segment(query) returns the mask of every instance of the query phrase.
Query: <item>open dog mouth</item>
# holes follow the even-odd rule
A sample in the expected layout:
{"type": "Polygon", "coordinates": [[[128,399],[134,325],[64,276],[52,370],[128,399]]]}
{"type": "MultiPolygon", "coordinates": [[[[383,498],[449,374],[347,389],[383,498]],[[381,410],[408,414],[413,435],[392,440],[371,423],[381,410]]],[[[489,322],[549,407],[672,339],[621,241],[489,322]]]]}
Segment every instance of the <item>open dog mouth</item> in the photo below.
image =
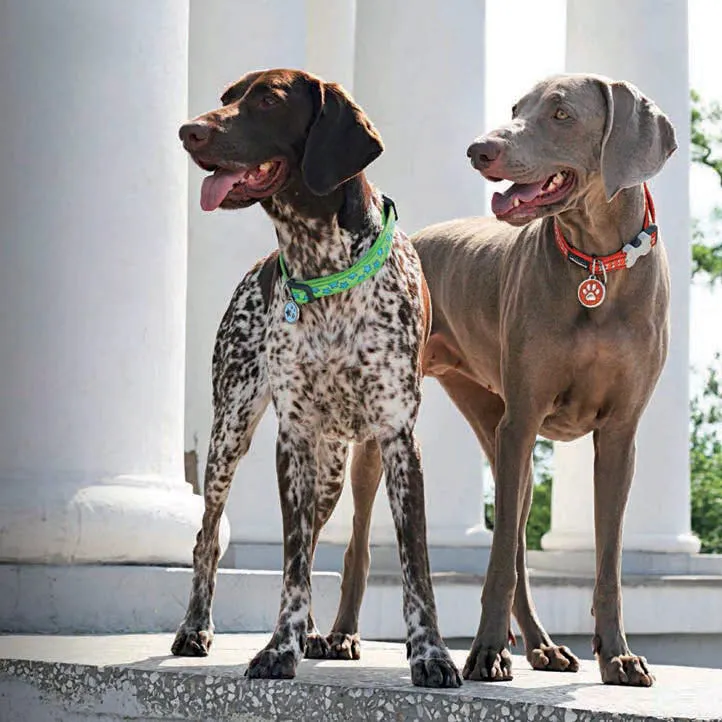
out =
{"type": "Polygon", "coordinates": [[[561,201],[568,195],[575,183],[576,175],[572,170],[561,170],[542,181],[524,184],[515,183],[503,193],[494,193],[491,203],[492,211],[497,218],[501,220],[518,215],[527,215],[531,209],[556,203],[561,201]]]}
{"type": "Polygon", "coordinates": [[[201,189],[200,206],[205,211],[215,210],[226,202],[232,206],[234,202],[244,204],[273,195],[285,181],[287,173],[287,161],[283,158],[275,158],[256,165],[236,164],[223,166],[197,161],[202,168],[213,173],[204,179],[201,189]]]}

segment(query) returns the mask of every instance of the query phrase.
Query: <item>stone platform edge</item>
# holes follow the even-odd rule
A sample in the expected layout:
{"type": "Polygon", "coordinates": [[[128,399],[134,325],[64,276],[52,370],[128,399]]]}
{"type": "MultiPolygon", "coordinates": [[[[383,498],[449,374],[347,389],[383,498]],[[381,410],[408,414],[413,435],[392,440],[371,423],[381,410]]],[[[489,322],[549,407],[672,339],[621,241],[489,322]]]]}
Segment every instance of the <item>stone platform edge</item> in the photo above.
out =
{"type": "MultiPolygon", "coordinates": [[[[658,667],[658,686],[651,689],[606,687],[600,683],[596,663],[583,663],[579,674],[567,675],[531,671],[521,657],[515,657],[515,680],[507,683],[467,683],[455,691],[411,687],[402,644],[366,643],[363,662],[302,661],[296,680],[247,680],[243,675],[247,658],[265,643],[267,635],[225,635],[218,639],[220,648],[207,659],[178,659],[159,652],[167,648],[167,635],[132,635],[132,639],[114,636],[92,639],[24,637],[0,639],[0,718],[5,722],[75,722],[135,720],[200,720],[207,722],[259,722],[263,720],[345,722],[365,720],[476,722],[511,722],[518,720],[545,722],[722,722],[722,671],[658,667]],[[68,661],[57,661],[67,647],[68,661]]],[[[454,653],[456,664],[463,663],[463,655],[454,653]]]]}

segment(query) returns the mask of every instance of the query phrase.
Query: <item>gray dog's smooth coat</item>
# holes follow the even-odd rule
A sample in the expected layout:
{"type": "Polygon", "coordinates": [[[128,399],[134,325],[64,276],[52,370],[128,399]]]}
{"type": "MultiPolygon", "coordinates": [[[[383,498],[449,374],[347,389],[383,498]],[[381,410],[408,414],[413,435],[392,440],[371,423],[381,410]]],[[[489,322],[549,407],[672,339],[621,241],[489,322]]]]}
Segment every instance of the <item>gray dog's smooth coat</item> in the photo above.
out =
{"type": "MultiPolygon", "coordinates": [[[[645,212],[645,195],[641,184],[658,172],[676,147],[674,131],[667,117],[632,85],[589,75],[556,76],[538,84],[514,106],[512,122],[475,141],[468,150],[473,165],[489,180],[509,179],[517,185],[492,200],[499,220],[476,218],[453,221],[426,228],[413,237],[432,296],[433,327],[425,355],[425,373],[436,377],[473,428],[491,464],[496,482],[495,530],[489,566],[482,597],[482,618],[463,673],[467,679],[498,680],[511,679],[511,659],[507,647],[512,611],[522,631],[528,660],[536,670],[577,671],[578,662],[568,649],[554,644],[538,619],[531,596],[525,556],[525,528],[532,497],[531,453],[538,433],[555,440],[572,440],[593,431],[597,570],[593,602],[595,622],[594,647],[605,683],[648,686],[654,682],[644,659],[630,652],[623,628],[621,604],[621,549],[623,516],[634,471],[636,429],[663,367],[668,347],[669,276],[665,251],[660,243],[630,268],[608,273],[605,301],[598,308],[584,309],[577,297],[577,287],[589,274],[563,256],[554,240],[555,221],[572,247],[599,257],[614,253],[641,233],[645,212]]],[[[369,486],[367,478],[351,483],[369,486]]]]}
{"type": "Polygon", "coordinates": [[[630,654],[622,624],[620,562],[623,515],[634,471],[636,429],[664,364],[668,342],[669,276],[664,248],[659,244],[632,268],[609,272],[604,303],[588,310],[578,302],[576,288],[588,274],[565,258],[555,244],[554,219],[573,248],[601,257],[616,252],[640,233],[646,211],[642,184],[656,173],[676,147],[673,127],[659,109],[633,86],[590,76],[561,76],[540,83],[515,106],[512,123],[476,141],[468,150],[473,164],[488,178],[504,178],[523,185],[550,178],[562,178],[567,191],[509,206],[515,188],[496,198],[497,215],[508,222],[475,219],[444,224],[421,231],[415,240],[431,290],[434,321],[426,363],[472,425],[492,465],[496,481],[496,519],[493,545],[482,601],[482,619],[465,668],[466,678],[508,678],[511,664],[505,646],[512,608],[523,633],[527,655],[535,668],[577,668],[567,651],[553,645],[534,612],[526,570],[524,530],[532,494],[531,455],[537,432],[553,440],[571,440],[593,431],[597,573],[593,604],[595,620],[594,646],[604,682],[647,686],[653,682],[643,659],[630,654]]]}

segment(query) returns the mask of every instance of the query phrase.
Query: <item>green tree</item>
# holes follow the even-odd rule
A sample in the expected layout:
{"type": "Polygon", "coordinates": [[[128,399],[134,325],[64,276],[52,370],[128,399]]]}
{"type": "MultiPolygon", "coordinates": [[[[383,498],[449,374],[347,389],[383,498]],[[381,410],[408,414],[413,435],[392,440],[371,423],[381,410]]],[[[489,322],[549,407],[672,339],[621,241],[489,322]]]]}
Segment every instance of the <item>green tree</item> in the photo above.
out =
{"type": "MultiPolygon", "coordinates": [[[[717,102],[707,104],[702,101],[698,93],[691,91],[691,158],[692,162],[709,169],[716,175],[718,181],[722,187],[722,105],[717,102]]],[[[705,223],[694,219],[692,229],[692,275],[703,274],[714,284],[722,279],[722,208],[717,206],[712,211],[705,223]]]]}
{"type": "MultiPolygon", "coordinates": [[[[532,505],[526,529],[528,549],[541,550],[541,538],[550,529],[551,515],[551,489],[552,483],[551,460],[553,447],[551,442],[545,439],[538,438],[533,451],[534,488],[532,505]]],[[[485,519],[489,529],[494,529],[494,506],[492,498],[485,505],[485,519]]]]}
{"type": "Polygon", "coordinates": [[[720,431],[722,419],[722,359],[718,352],[713,364],[707,371],[702,392],[692,400],[691,408],[690,460],[691,482],[691,504],[692,528],[702,542],[702,552],[715,553],[722,553],[722,435],[720,431]]]}

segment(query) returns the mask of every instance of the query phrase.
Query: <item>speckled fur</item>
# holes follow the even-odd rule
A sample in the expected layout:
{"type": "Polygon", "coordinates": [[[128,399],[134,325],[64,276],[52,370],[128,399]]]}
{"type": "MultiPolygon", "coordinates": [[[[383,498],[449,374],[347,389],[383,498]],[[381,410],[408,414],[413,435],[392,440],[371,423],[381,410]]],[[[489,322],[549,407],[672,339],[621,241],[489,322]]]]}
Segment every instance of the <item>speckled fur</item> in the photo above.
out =
{"type": "MultiPolygon", "coordinates": [[[[341,491],[350,441],[380,449],[399,544],[404,590],[403,610],[408,630],[408,647],[413,683],[426,686],[458,686],[461,681],[439,634],[427,553],[422,472],[414,429],[420,401],[421,355],[430,322],[428,300],[418,255],[404,234],[397,227],[389,259],[374,277],[343,293],[302,306],[298,324],[286,323],[282,312],[288,297],[277,270],[277,253],[261,261],[242,280],[219,329],[213,361],[214,420],[205,481],[206,510],[194,553],[194,583],[188,611],[173,644],[173,654],[207,654],[212,638],[211,604],[218,559],[218,526],[237,462],[248,448],[254,429],[271,398],[278,418],[277,469],[284,529],[284,578],[278,622],[269,644],[251,661],[247,673],[251,677],[292,678],[312,632],[314,656],[333,656],[335,647],[350,646],[357,629],[334,629],[327,642],[318,635],[311,613],[311,564],[319,531],[332,512],[341,491]]],[[[314,199],[292,168],[288,185],[261,203],[275,225],[279,246],[291,275],[302,280],[347,268],[371,246],[382,228],[381,198],[359,173],[326,198],[314,199]]]]}

